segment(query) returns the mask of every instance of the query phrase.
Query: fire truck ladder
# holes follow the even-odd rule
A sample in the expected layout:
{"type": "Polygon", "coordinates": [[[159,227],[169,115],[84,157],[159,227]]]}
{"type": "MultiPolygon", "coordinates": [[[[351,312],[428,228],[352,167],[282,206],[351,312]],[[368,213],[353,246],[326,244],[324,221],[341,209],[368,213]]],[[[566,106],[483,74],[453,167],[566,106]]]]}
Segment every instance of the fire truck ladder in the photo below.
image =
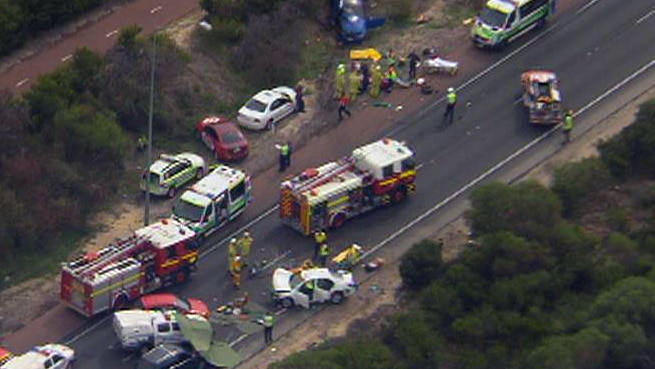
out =
{"type": "Polygon", "coordinates": [[[344,172],[349,169],[354,162],[354,158],[349,156],[336,161],[337,165],[325,172],[300,184],[293,190],[299,193],[303,192],[309,189],[311,189],[323,184],[338,175],[344,172]]]}
{"type": "Polygon", "coordinates": [[[102,269],[109,264],[124,257],[129,252],[139,245],[146,237],[133,235],[132,236],[118,240],[114,243],[100,250],[97,256],[94,260],[88,260],[86,255],[79,258],[69,263],[68,266],[72,272],[83,276],[87,276],[102,269]]]}

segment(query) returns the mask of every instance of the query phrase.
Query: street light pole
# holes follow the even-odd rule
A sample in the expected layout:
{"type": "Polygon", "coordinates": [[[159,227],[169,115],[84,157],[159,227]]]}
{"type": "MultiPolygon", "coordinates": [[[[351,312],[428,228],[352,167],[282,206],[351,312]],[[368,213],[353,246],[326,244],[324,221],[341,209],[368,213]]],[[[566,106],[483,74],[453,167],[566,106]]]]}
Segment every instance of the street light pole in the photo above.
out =
{"type": "Polygon", "coordinates": [[[155,72],[156,50],[156,32],[153,35],[153,45],[151,66],[150,87],[149,109],[148,124],[148,142],[147,153],[146,176],[145,206],[144,213],[144,227],[150,224],[150,174],[149,170],[152,160],[152,128],[153,114],[154,92],[155,72]]]}

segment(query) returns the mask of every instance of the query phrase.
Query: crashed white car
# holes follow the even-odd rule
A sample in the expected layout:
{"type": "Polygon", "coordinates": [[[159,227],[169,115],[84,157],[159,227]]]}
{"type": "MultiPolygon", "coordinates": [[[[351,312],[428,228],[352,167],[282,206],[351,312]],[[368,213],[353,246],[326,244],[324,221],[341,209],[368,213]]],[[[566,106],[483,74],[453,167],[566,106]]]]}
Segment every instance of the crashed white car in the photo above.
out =
{"type": "Polygon", "coordinates": [[[60,344],[48,344],[41,346],[36,346],[30,351],[22,355],[16,356],[12,358],[0,366],[0,369],[67,369],[72,368],[72,364],[75,358],[75,353],[73,349],[60,344]]]}
{"type": "Polygon", "coordinates": [[[336,304],[341,303],[345,297],[352,295],[357,290],[357,285],[354,280],[352,273],[344,270],[332,271],[326,268],[314,268],[305,270],[299,273],[295,273],[283,268],[277,268],[273,275],[273,298],[275,303],[280,305],[285,308],[290,308],[296,305],[309,308],[310,304],[330,302],[336,304]],[[313,284],[314,288],[310,288],[313,284]]]}
{"type": "Polygon", "coordinates": [[[237,122],[241,126],[251,130],[255,130],[272,129],[274,125],[291,114],[296,111],[296,93],[292,88],[283,86],[277,87],[271,90],[264,90],[259,92],[246,103],[238,112],[237,122]]]}

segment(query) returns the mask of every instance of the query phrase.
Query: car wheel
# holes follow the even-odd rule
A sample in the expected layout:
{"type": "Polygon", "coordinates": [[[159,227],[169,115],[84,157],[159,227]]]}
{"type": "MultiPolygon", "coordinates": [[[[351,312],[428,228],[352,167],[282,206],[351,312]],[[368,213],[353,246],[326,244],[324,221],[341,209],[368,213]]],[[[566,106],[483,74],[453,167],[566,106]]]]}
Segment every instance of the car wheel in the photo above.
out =
{"type": "Polygon", "coordinates": [[[204,175],[204,170],[203,168],[199,168],[196,173],[196,179],[201,179],[204,175]]]}
{"type": "Polygon", "coordinates": [[[141,356],[145,355],[145,354],[149,351],[154,347],[150,344],[143,344],[138,350],[141,356]]]}
{"type": "Polygon", "coordinates": [[[175,187],[170,187],[167,193],[167,196],[170,198],[174,198],[176,194],[177,191],[175,187]]]}
{"type": "Polygon", "coordinates": [[[341,292],[335,292],[331,294],[330,298],[330,302],[333,304],[339,304],[343,301],[344,297],[344,294],[341,292]]]}
{"type": "Polygon", "coordinates": [[[274,121],[272,118],[270,119],[269,119],[266,125],[266,129],[268,130],[272,130],[273,129],[274,121]]]}
{"type": "Polygon", "coordinates": [[[112,305],[112,309],[116,311],[124,309],[127,307],[129,301],[126,295],[122,293],[120,295],[116,297],[112,305]]]}
{"type": "Polygon", "coordinates": [[[283,308],[288,309],[293,308],[295,305],[294,301],[290,298],[285,298],[280,301],[280,304],[283,308]]]}
{"type": "Polygon", "coordinates": [[[544,17],[542,17],[537,23],[536,27],[537,29],[541,29],[545,27],[546,23],[546,18],[544,17]]]}
{"type": "Polygon", "coordinates": [[[332,219],[330,224],[331,228],[335,229],[340,228],[344,225],[346,221],[346,217],[344,213],[337,213],[332,219]]]}
{"type": "Polygon", "coordinates": [[[405,197],[405,193],[406,193],[404,188],[400,188],[396,190],[393,195],[393,199],[394,203],[399,203],[403,201],[405,197]]]}

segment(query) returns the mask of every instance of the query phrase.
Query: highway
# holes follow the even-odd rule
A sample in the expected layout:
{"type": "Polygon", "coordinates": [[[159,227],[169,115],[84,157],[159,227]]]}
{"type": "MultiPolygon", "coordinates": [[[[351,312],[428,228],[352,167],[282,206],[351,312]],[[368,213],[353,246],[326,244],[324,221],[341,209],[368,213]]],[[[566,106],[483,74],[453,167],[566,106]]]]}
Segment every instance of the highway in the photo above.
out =
{"type": "Polygon", "coordinates": [[[92,22],[70,36],[64,36],[61,40],[46,48],[36,52],[28,58],[4,71],[0,76],[0,89],[8,89],[18,94],[27,91],[40,75],[54,70],[70,60],[73,54],[78,48],[85,47],[103,54],[115,44],[120,29],[130,25],[139,25],[142,29],[143,34],[149,34],[199,8],[199,0],[138,0],[122,6],[96,22],[92,22]]]}
{"type": "MultiPolygon", "coordinates": [[[[408,201],[395,207],[377,211],[352,221],[343,228],[330,233],[330,245],[341,247],[352,241],[371,246],[385,244],[396,232],[425,214],[439,217],[440,206],[446,199],[463,202],[466,196],[452,196],[463,194],[473,185],[493,178],[493,169],[507,158],[523,154],[515,159],[521,161],[558,149],[560,134],[548,135],[548,128],[531,127],[527,124],[525,111],[518,101],[520,94],[520,72],[538,66],[556,70],[560,79],[565,105],[582,113],[575,118],[580,122],[608,101],[597,98],[606,94],[608,100],[636,94],[643,81],[652,86],[655,80],[655,14],[655,3],[651,0],[600,0],[587,2],[587,6],[563,14],[544,30],[527,34],[502,52],[484,52],[470,48],[467,52],[487,61],[492,68],[476,71],[473,79],[465,80],[459,85],[460,102],[471,101],[471,108],[458,107],[456,124],[446,127],[437,127],[444,105],[442,100],[433,103],[387,133],[394,138],[407,141],[416,151],[420,167],[417,194],[408,201]]],[[[293,265],[312,254],[312,242],[279,223],[274,207],[276,196],[258,197],[256,201],[264,201],[271,211],[263,215],[249,214],[208,241],[215,246],[206,250],[192,283],[172,289],[186,296],[200,297],[213,305],[233,299],[236,293],[225,273],[227,262],[224,237],[251,222],[248,226],[255,239],[254,258],[275,261],[275,265],[293,265]]],[[[78,353],[77,367],[87,369],[115,369],[132,367],[136,356],[123,353],[118,346],[107,317],[97,319],[90,328],[72,335],[68,341],[78,353]]],[[[245,353],[261,348],[261,336],[248,338],[242,329],[217,326],[218,334],[245,353]]],[[[254,306],[273,309],[269,300],[270,282],[268,278],[247,279],[244,289],[250,292],[254,306]]],[[[285,327],[316,312],[297,309],[280,316],[278,326],[285,327]]],[[[373,134],[347,138],[343,142],[353,146],[368,142],[373,134]]],[[[347,148],[334,148],[334,159],[347,148]]]]}

